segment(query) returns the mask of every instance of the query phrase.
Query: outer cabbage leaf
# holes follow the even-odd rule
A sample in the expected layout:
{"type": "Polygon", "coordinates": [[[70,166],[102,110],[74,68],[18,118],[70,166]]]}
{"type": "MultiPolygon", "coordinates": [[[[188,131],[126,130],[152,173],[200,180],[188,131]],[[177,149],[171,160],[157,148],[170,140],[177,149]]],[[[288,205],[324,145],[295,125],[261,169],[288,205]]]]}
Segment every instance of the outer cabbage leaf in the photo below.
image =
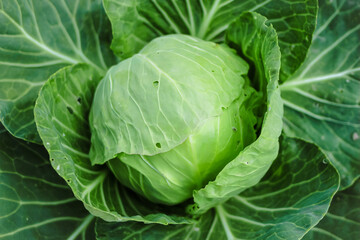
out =
{"type": "Polygon", "coordinates": [[[339,186],[339,177],[334,167],[328,161],[323,153],[315,145],[296,139],[285,137],[281,141],[280,153],[267,174],[259,184],[232,198],[227,202],[202,215],[197,223],[190,225],[183,225],[163,226],[155,224],[144,224],[132,222],[122,223],[109,223],[99,220],[96,225],[97,239],[161,239],[198,240],[207,239],[211,240],[230,239],[301,239],[313,226],[317,224],[327,211],[331,201],[339,186]]]}
{"type": "MultiPolygon", "coordinates": [[[[224,202],[229,198],[258,183],[265,174],[278,154],[278,138],[281,133],[282,123],[283,107],[278,86],[279,71],[280,65],[280,52],[277,43],[277,36],[273,26],[266,26],[266,18],[256,13],[243,13],[234,23],[230,25],[227,31],[226,40],[229,45],[240,52],[251,66],[250,71],[255,73],[251,80],[258,90],[264,94],[263,99],[266,108],[260,134],[257,140],[244,149],[235,159],[225,166],[214,181],[208,183],[204,188],[193,192],[195,204],[190,211],[196,214],[203,213],[220,202],[224,202]]],[[[249,107],[251,109],[253,102],[249,101],[249,107]]]]}
{"type": "Polygon", "coordinates": [[[303,65],[292,78],[281,86],[281,91],[285,106],[284,123],[284,130],[286,134],[302,138],[319,145],[338,170],[342,180],[341,184],[343,188],[350,186],[360,175],[360,54],[360,2],[342,0],[326,1],[321,1],[317,27],[309,54],[303,65]]]}
{"type": "Polygon", "coordinates": [[[46,151],[43,147],[16,139],[7,132],[0,123],[0,235],[0,239],[4,240],[21,239],[27,239],[31,240],[42,239],[90,239],[95,239],[94,226],[95,218],[86,211],[81,203],[73,195],[71,191],[63,180],[55,174],[48,160],[48,155],[46,151]],[[61,224],[61,228],[57,227],[61,224]]]}
{"type": "Polygon", "coordinates": [[[177,215],[177,210],[183,212],[181,207],[168,209],[164,209],[143,199],[121,186],[106,166],[92,166],[88,154],[90,147],[90,131],[87,119],[95,90],[101,78],[97,71],[88,64],[80,64],[62,69],[52,76],[45,84],[41,90],[35,106],[35,119],[39,133],[50,156],[52,165],[59,175],[65,179],[72,190],[76,198],[82,201],[91,214],[102,218],[108,221],[126,221],[130,220],[151,223],[167,224],[188,223],[192,221],[187,218],[177,215]]]}
{"type": "Polygon", "coordinates": [[[247,74],[248,64],[228,47],[185,35],[169,35],[154,39],[137,54],[111,68],[96,90],[90,116],[91,136],[92,144],[90,154],[92,164],[101,164],[113,158],[119,153],[149,155],[166,152],[182,143],[209,118],[219,116],[242,94],[245,83],[243,76],[247,74]]]}
{"type": "Polygon", "coordinates": [[[310,239],[323,240],[328,240],[333,239],[337,240],[342,239],[360,239],[360,180],[357,180],[350,188],[343,191],[339,192],[335,195],[330,207],[324,218],[320,222],[320,223],[313,228],[311,230],[303,239],[306,240],[310,239]]]}
{"type": "Polygon", "coordinates": [[[279,38],[279,45],[282,51],[281,60],[282,64],[281,71],[281,78],[285,79],[295,71],[301,64],[304,60],[311,41],[313,32],[315,28],[317,9],[317,0],[311,0],[285,1],[271,0],[171,0],[167,1],[151,0],[139,0],[135,1],[119,0],[104,0],[104,6],[107,14],[112,24],[114,40],[113,38],[112,48],[117,55],[121,58],[126,58],[131,56],[136,53],[152,39],[162,35],[177,33],[187,34],[211,41],[218,42],[223,42],[225,32],[230,23],[236,19],[243,11],[256,11],[267,17],[274,26],[277,31],[279,38]]]}
{"type": "Polygon", "coordinates": [[[102,7],[101,0],[81,0],[77,1],[67,0],[46,0],[40,1],[18,0],[0,1],[0,120],[8,131],[17,137],[33,142],[41,143],[35,126],[33,112],[34,104],[40,88],[52,73],[63,67],[72,64],[81,62],[90,64],[100,72],[106,71],[108,65],[112,65],[114,58],[109,48],[109,24],[102,7]]]}

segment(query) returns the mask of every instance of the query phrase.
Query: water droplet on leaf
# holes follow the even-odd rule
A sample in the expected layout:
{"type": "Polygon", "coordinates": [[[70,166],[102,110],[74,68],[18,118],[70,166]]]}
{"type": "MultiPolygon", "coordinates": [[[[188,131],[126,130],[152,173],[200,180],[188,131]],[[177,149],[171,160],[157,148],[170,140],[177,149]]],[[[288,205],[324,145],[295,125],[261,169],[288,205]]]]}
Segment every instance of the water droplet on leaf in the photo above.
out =
{"type": "Polygon", "coordinates": [[[352,134],[352,138],[354,142],[355,141],[359,139],[359,136],[357,132],[355,132],[352,134]]]}

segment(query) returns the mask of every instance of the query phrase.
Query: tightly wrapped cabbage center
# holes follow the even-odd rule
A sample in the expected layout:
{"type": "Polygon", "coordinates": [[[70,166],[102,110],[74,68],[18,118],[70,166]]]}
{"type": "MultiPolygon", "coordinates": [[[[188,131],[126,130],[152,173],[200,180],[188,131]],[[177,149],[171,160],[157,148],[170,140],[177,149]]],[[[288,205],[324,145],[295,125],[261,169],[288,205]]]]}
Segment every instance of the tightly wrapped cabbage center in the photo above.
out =
{"type": "Polygon", "coordinates": [[[234,50],[225,45],[221,45],[184,35],[168,35],[153,40],[138,53],[111,68],[97,88],[90,113],[90,125],[92,134],[90,156],[92,164],[107,164],[118,180],[123,184],[151,201],[168,205],[178,204],[191,197],[194,190],[200,189],[216,177],[223,167],[236,157],[242,149],[254,141],[256,137],[254,126],[258,121],[249,105],[249,100],[257,92],[250,86],[247,74],[250,67],[234,50]]]}

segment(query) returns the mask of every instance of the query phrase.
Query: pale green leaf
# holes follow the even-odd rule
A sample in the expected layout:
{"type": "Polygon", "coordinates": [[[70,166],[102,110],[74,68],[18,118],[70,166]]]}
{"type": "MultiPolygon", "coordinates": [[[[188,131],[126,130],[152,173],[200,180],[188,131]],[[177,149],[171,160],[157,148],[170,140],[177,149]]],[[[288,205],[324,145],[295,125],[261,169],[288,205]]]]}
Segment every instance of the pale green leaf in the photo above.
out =
{"type": "Polygon", "coordinates": [[[229,45],[238,50],[251,66],[251,70],[257,73],[251,80],[253,85],[263,94],[265,103],[264,115],[260,136],[253,143],[248,146],[218,174],[215,180],[207,184],[204,188],[193,192],[195,204],[190,211],[196,214],[203,213],[207,210],[248,188],[257,184],[267,171],[278,154],[278,138],[281,133],[283,108],[278,85],[280,62],[280,52],[277,43],[277,37],[274,29],[266,25],[266,18],[256,13],[252,13],[248,12],[241,15],[229,28],[227,32],[226,39],[229,45]]]}
{"type": "Polygon", "coordinates": [[[140,51],[139,53],[111,68],[97,88],[91,110],[90,120],[92,145],[90,154],[92,163],[101,164],[113,158],[119,153],[148,155],[152,155],[169,151],[183,142],[208,119],[219,116],[237,99],[242,95],[245,84],[244,78],[248,70],[248,64],[228,47],[185,35],[169,35],[155,39],[140,51]],[[104,110],[103,106],[110,106],[104,110]]]}

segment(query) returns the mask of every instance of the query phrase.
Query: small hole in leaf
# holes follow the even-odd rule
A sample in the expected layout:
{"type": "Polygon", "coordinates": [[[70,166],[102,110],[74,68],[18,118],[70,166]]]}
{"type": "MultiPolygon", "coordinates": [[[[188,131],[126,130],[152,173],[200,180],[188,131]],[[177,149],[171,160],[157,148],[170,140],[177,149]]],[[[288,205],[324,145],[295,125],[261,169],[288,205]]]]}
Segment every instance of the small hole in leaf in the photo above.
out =
{"type": "Polygon", "coordinates": [[[156,147],[159,148],[161,148],[161,144],[160,143],[156,143],[156,147]]]}
{"type": "Polygon", "coordinates": [[[49,160],[54,161],[54,159],[52,158],[49,160]]]}
{"type": "Polygon", "coordinates": [[[157,51],[156,54],[159,54],[159,51],[157,51]]]}
{"type": "Polygon", "coordinates": [[[159,83],[159,81],[154,81],[153,84],[154,87],[158,87],[159,83]]]}
{"type": "Polygon", "coordinates": [[[78,104],[81,104],[81,98],[79,96],[77,99],[78,104]]]}
{"type": "Polygon", "coordinates": [[[210,71],[213,73],[216,71],[214,70],[210,71]]]}
{"type": "Polygon", "coordinates": [[[68,110],[70,114],[73,114],[74,111],[73,110],[71,107],[67,106],[67,110],[68,110]]]}
{"type": "Polygon", "coordinates": [[[232,129],[235,133],[237,130],[237,128],[233,127],[232,128],[232,129]]]}
{"type": "Polygon", "coordinates": [[[69,179],[65,180],[69,183],[71,183],[71,180],[69,179]]]}

